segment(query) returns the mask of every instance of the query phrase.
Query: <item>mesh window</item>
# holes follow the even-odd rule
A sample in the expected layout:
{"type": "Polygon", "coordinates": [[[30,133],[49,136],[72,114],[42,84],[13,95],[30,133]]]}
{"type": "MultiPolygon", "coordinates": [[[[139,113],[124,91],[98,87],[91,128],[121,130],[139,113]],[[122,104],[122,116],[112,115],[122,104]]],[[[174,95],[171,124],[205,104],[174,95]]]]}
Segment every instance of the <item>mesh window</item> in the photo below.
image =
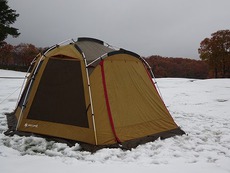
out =
{"type": "Polygon", "coordinates": [[[80,62],[76,60],[65,60],[61,59],[51,58],[48,62],[45,69],[41,79],[36,93],[31,106],[28,116],[29,119],[45,121],[79,126],[82,127],[88,127],[88,120],[86,110],[85,100],[81,68],[80,62]]]}

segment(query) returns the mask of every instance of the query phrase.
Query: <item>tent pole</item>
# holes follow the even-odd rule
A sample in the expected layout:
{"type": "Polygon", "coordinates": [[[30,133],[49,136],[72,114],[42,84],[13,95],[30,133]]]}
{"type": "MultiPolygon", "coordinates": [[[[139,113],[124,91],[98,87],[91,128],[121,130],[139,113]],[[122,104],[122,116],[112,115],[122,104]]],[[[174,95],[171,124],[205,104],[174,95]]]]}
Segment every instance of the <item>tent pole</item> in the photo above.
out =
{"type": "Polygon", "coordinates": [[[87,66],[87,62],[84,52],[82,52],[83,58],[84,58],[85,66],[86,73],[87,77],[88,90],[89,92],[90,104],[92,116],[93,128],[94,132],[95,142],[96,146],[98,144],[97,137],[96,126],[94,114],[93,104],[92,99],[91,88],[90,83],[88,70],[87,66]]]}
{"type": "Polygon", "coordinates": [[[19,124],[21,120],[23,111],[24,111],[27,98],[29,94],[29,91],[31,87],[33,82],[39,66],[41,62],[43,56],[40,57],[42,58],[40,58],[38,63],[36,67],[30,80],[30,82],[28,88],[26,92],[25,98],[24,98],[21,110],[19,116],[16,127],[16,132],[18,130],[19,124]]]}
{"type": "Polygon", "coordinates": [[[26,79],[28,79],[29,73],[32,67],[33,63],[35,63],[35,62],[37,58],[39,54],[40,55],[39,53],[32,61],[30,64],[29,68],[28,69],[24,78],[23,83],[21,87],[20,91],[17,101],[17,103],[15,108],[15,110],[19,102],[20,98],[22,94],[23,89],[25,85],[26,79]]]}
{"type": "Polygon", "coordinates": [[[163,100],[163,98],[160,90],[158,85],[156,81],[156,79],[152,70],[150,66],[146,60],[144,58],[140,57],[144,63],[147,67],[150,73],[150,74],[154,81],[154,85],[155,84],[158,91],[162,100],[163,100]]]}
{"type": "Polygon", "coordinates": [[[97,61],[101,59],[105,59],[103,58],[107,56],[107,53],[104,54],[97,58],[93,61],[86,65],[86,67],[88,67],[97,61]]]}

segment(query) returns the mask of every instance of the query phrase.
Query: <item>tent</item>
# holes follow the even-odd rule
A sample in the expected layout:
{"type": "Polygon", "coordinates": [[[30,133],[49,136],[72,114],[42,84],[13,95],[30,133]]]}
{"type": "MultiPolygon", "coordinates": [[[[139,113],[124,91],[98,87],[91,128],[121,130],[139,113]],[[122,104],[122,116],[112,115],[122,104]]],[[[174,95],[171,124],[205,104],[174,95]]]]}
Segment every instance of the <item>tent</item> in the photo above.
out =
{"type": "Polygon", "coordinates": [[[143,143],[154,140],[160,137],[165,138],[176,135],[180,135],[185,134],[174,121],[161,98],[152,79],[153,75],[151,69],[145,60],[135,53],[122,49],[116,49],[104,42],[93,38],[79,38],[76,40],[72,40],[52,46],[44,53],[37,56],[32,63],[33,67],[28,77],[14,113],[16,120],[15,130],[18,132],[26,132],[65,139],[96,147],[115,146],[121,146],[125,148],[131,148],[143,143]]]}

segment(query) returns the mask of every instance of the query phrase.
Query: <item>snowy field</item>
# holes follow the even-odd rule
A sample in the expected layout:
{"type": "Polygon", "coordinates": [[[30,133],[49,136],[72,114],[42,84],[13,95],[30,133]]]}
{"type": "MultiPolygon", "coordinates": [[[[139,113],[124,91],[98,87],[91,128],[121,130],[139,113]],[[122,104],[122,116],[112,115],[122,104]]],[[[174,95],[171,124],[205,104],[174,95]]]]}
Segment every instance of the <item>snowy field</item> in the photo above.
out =
{"type": "MultiPolygon", "coordinates": [[[[85,151],[79,151],[80,147],[77,143],[74,147],[69,147],[65,144],[52,142],[52,141],[47,142],[45,139],[36,137],[21,137],[17,136],[9,137],[2,134],[7,128],[7,124],[4,112],[11,112],[15,107],[23,79],[6,79],[0,78],[0,173],[20,173],[31,172],[35,173],[46,172],[64,173],[73,172],[94,172],[111,173],[120,171],[137,173],[144,172],[196,173],[230,173],[230,79],[214,79],[202,80],[163,78],[157,80],[161,93],[166,104],[175,121],[188,135],[178,136],[164,140],[159,140],[142,145],[130,151],[123,151],[120,149],[102,149],[93,154],[85,151]]],[[[24,77],[25,73],[2,70],[0,70],[0,76],[19,76],[24,77]]]]}

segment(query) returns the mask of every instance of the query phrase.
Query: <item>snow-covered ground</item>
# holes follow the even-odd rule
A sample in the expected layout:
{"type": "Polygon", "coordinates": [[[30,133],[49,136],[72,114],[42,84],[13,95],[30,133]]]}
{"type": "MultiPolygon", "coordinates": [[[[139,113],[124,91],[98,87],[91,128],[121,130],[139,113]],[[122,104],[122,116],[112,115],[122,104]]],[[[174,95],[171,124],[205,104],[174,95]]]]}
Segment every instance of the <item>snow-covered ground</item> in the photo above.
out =
{"type": "MultiPolygon", "coordinates": [[[[2,134],[7,128],[7,124],[4,112],[11,112],[14,108],[20,91],[20,87],[23,81],[22,79],[6,79],[0,78],[0,173],[51,172],[59,173],[68,172],[114,172],[149,172],[196,173],[200,172],[205,173],[230,173],[230,79],[214,79],[202,80],[163,78],[157,80],[162,95],[165,102],[175,121],[188,135],[178,136],[164,140],[159,140],[142,145],[130,151],[123,151],[120,149],[102,149],[93,154],[85,151],[79,151],[79,145],[77,144],[73,147],[69,147],[65,144],[48,141],[42,138],[34,137],[21,137],[17,136],[9,137],[2,134]]],[[[12,71],[0,70],[0,76],[25,76],[25,73],[16,72],[12,71]]]]}

